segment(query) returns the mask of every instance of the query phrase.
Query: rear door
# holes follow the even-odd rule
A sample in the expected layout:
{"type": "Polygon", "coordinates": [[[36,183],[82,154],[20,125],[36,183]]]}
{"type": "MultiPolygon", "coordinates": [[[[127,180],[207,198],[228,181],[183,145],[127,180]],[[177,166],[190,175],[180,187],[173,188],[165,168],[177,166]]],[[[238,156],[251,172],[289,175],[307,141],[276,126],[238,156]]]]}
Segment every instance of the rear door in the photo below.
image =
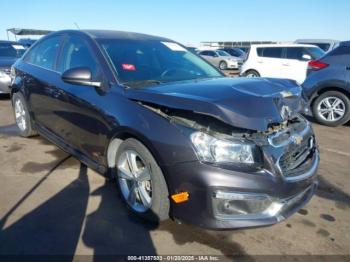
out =
{"type": "Polygon", "coordinates": [[[258,47],[257,50],[257,56],[256,67],[261,77],[265,77],[280,78],[281,76],[281,69],[283,62],[282,56],[283,54],[283,48],[281,47],[258,47]]]}

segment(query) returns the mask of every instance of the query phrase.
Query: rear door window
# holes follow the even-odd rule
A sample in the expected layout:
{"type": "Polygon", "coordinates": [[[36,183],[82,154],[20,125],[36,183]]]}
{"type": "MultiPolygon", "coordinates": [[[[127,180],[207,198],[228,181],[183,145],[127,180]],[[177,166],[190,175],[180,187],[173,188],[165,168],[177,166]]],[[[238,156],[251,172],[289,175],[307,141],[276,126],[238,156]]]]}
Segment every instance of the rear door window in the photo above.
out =
{"type": "Polygon", "coordinates": [[[263,57],[270,58],[282,58],[283,48],[277,47],[266,47],[268,48],[263,48],[262,55],[263,57]]]}
{"type": "Polygon", "coordinates": [[[304,54],[307,54],[304,49],[303,47],[289,47],[287,48],[286,49],[286,58],[289,59],[302,60],[304,54]]]}
{"type": "Polygon", "coordinates": [[[55,70],[57,56],[63,39],[63,36],[59,35],[58,36],[54,36],[42,41],[36,45],[27,53],[24,59],[27,62],[41,67],[47,69],[56,71],[55,70]]]}

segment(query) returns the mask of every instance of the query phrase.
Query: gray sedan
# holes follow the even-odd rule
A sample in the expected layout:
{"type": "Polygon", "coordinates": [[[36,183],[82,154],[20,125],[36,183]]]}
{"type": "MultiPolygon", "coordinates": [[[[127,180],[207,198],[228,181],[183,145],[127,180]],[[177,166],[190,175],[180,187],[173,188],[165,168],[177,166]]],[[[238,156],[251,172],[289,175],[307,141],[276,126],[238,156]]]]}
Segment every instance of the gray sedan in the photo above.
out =
{"type": "Polygon", "coordinates": [[[231,69],[240,69],[244,61],[240,58],[234,57],[227,53],[227,52],[220,50],[204,50],[199,53],[199,55],[212,64],[222,70],[231,69]]]}
{"type": "Polygon", "coordinates": [[[9,86],[11,82],[10,74],[10,70],[12,65],[19,57],[21,57],[25,50],[24,46],[16,42],[4,41],[0,41],[0,94],[5,94],[10,92],[9,86]]]}

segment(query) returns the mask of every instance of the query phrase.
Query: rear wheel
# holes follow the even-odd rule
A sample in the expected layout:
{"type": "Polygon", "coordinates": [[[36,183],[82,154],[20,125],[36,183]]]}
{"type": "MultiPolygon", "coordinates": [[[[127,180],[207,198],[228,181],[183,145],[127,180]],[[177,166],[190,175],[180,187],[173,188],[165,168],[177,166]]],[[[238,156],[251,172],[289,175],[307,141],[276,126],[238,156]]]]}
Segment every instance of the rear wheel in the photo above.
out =
{"type": "Polygon", "coordinates": [[[344,94],[340,92],[336,91],[329,91],[320,95],[314,102],[312,107],[314,116],[319,123],[329,126],[335,127],[344,124],[350,120],[350,101],[348,97],[344,94]]]}
{"type": "Polygon", "coordinates": [[[251,78],[260,77],[260,75],[257,71],[253,70],[249,70],[243,75],[246,77],[251,78]]]}
{"type": "Polygon", "coordinates": [[[34,128],[33,127],[31,118],[24,98],[22,94],[20,93],[14,93],[12,97],[12,103],[14,112],[14,116],[16,121],[16,124],[20,132],[20,135],[24,137],[28,137],[33,136],[37,134],[34,128]]]}
{"type": "Polygon", "coordinates": [[[228,65],[227,66],[227,62],[223,61],[222,60],[219,64],[219,69],[224,70],[226,70],[228,65]]]}
{"type": "Polygon", "coordinates": [[[135,139],[130,138],[122,142],[117,152],[116,159],[117,176],[116,179],[123,199],[132,212],[142,217],[155,222],[165,220],[169,217],[170,202],[168,196],[168,190],[162,171],[149,151],[142,143],[135,139]]]}

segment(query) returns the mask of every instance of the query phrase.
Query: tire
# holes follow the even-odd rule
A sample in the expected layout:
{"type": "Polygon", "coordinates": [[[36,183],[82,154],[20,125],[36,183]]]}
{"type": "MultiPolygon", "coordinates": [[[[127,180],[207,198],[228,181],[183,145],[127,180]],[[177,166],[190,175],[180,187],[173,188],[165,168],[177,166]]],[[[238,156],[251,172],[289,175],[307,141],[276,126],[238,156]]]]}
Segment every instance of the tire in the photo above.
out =
{"type": "Polygon", "coordinates": [[[19,130],[20,135],[23,137],[29,137],[37,135],[37,133],[33,126],[29,111],[25,100],[22,94],[20,93],[14,93],[12,96],[12,103],[14,115],[15,121],[16,119],[16,124],[19,130]]]}
{"type": "Polygon", "coordinates": [[[250,78],[260,77],[260,75],[257,71],[253,70],[249,70],[243,74],[245,75],[243,76],[250,78]]]}
{"type": "Polygon", "coordinates": [[[156,161],[148,149],[139,141],[133,138],[128,138],[119,147],[116,156],[116,170],[115,174],[116,182],[118,186],[123,200],[132,212],[152,222],[157,222],[165,220],[169,218],[169,212],[170,206],[169,195],[167,185],[162,172],[156,161]],[[138,166],[137,170],[142,172],[134,172],[140,174],[149,174],[150,182],[146,179],[147,175],[133,175],[129,166],[130,161],[138,166]],[[131,175],[140,178],[143,176],[145,181],[137,181],[136,190],[132,191],[133,179],[129,179],[131,175]],[[134,199],[130,195],[133,191],[136,196],[135,204],[132,204],[134,199]],[[145,205],[144,202],[148,202],[147,196],[150,196],[151,201],[145,205]],[[136,161],[130,160],[137,154],[136,161]],[[144,168],[138,168],[144,166],[144,168]]]}
{"type": "Polygon", "coordinates": [[[228,65],[227,66],[227,62],[223,61],[222,60],[219,64],[219,69],[222,70],[226,70],[228,65]]]}
{"type": "Polygon", "coordinates": [[[329,91],[322,94],[316,98],[312,105],[313,114],[316,120],[321,124],[328,126],[335,127],[347,123],[350,119],[350,99],[344,94],[338,91],[329,91]],[[332,105],[333,119],[329,110],[329,105],[332,105]],[[335,101],[340,103],[335,107],[335,101]],[[345,113],[341,114],[342,110],[345,113]]]}

